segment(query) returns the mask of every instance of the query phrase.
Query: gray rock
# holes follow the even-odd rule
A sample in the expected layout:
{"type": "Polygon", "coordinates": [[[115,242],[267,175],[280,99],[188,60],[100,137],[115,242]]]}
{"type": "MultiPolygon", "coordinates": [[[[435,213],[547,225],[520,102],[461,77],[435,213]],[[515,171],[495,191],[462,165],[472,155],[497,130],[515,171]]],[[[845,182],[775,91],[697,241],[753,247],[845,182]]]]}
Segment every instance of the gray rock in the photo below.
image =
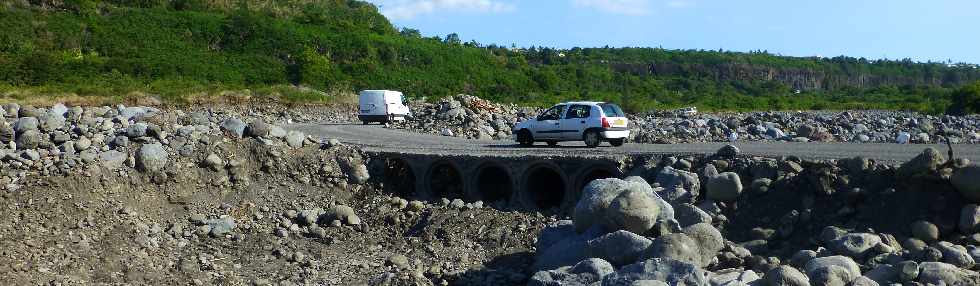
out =
{"type": "Polygon", "coordinates": [[[589,258],[578,263],[569,269],[569,273],[576,274],[588,274],[596,277],[597,279],[594,281],[599,281],[603,277],[616,271],[615,270],[614,266],[610,263],[604,260],[597,258],[589,258]]]}
{"type": "Polygon", "coordinates": [[[248,135],[252,137],[258,137],[256,138],[265,137],[269,137],[272,130],[272,125],[268,124],[261,120],[258,120],[248,125],[246,130],[248,135]]]}
{"type": "Polygon", "coordinates": [[[210,230],[209,234],[214,237],[219,237],[229,233],[235,229],[237,225],[233,217],[229,216],[225,216],[218,219],[212,219],[203,221],[206,225],[210,226],[210,230]]]}
{"type": "Polygon", "coordinates": [[[240,120],[232,117],[224,120],[219,124],[222,130],[229,133],[229,134],[238,138],[243,138],[246,127],[246,124],[240,120]]]}
{"type": "Polygon", "coordinates": [[[641,259],[664,258],[672,259],[694,264],[700,267],[707,266],[702,264],[701,253],[698,247],[697,241],[682,233],[671,233],[656,238],[648,248],[641,254],[641,259]]]}
{"type": "Polygon", "coordinates": [[[695,241],[698,247],[698,251],[700,256],[700,262],[697,264],[705,266],[711,262],[722,248],[724,248],[724,239],[719,231],[708,223],[699,223],[684,228],[682,232],[695,241]]]}
{"type": "Polygon", "coordinates": [[[905,178],[923,175],[935,172],[938,166],[945,162],[944,156],[937,149],[929,147],[925,149],[922,153],[904,164],[898,169],[896,173],[898,177],[905,178]]]}
{"type": "Polygon", "coordinates": [[[768,127],[766,131],[766,136],[767,136],[773,139],[780,139],[786,137],[785,133],[781,130],[777,128],[773,127],[768,127]]]}
{"type": "Polygon", "coordinates": [[[223,159],[216,154],[215,153],[211,153],[205,158],[204,163],[205,165],[216,171],[219,170],[224,167],[224,163],[223,159]]]}
{"type": "Polygon", "coordinates": [[[581,233],[573,231],[571,225],[566,224],[555,227],[546,235],[544,230],[537,244],[538,253],[531,269],[540,270],[553,269],[564,266],[569,266],[579,262],[587,258],[585,251],[588,241],[596,238],[603,234],[600,226],[596,225],[581,233]]]}
{"type": "Polygon", "coordinates": [[[681,204],[674,208],[675,212],[675,216],[681,227],[686,227],[694,224],[703,223],[710,223],[712,220],[712,216],[705,212],[696,206],[689,204],[681,204]]]}
{"type": "Polygon", "coordinates": [[[670,203],[693,203],[698,196],[700,191],[700,181],[696,173],[678,170],[668,166],[663,168],[657,175],[655,181],[665,190],[662,194],[663,198],[670,203]],[[682,191],[677,192],[678,189],[682,191]]]}
{"type": "Polygon", "coordinates": [[[327,208],[321,216],[319,222],[330,222],[336,220],[348,225],[357,225],[361,224],[361,221],[352,208],[348,206],[342,205],[334,205],[333,207],[327,208]]]}
{"type": "Polygon", "coordinates": [[[815,251],[811,250],[800,250],[793,255],[790,260],[790,265],[800,268],[804,267],[808,263],[819,255],[815,251]]]}
{"type": "Polygon", "coordinates": [[[953,265],[940,262],[924,262],[919,264],[919,269],[918,282],[923,283],[937,285],[963,286],[974,285],[980,285],[980,275],[976,272],[960,269],[953,265]]]}
{"type": "Polygon", "coordinates": [[[21,117],[14,123],[13,127],[17,134],[21,134],[27,131],[35,131],[39,130],[39,120],[34,117],[21,117]]]}
{"type": "Polygon", "coordinates": [[[5,103],[7,104],[3,104],[3,109],[5,112],[6,117],[14,118],[18,118],[19,116],[19,111],[21,108],[19,104],[15,103],[5,103]]]}
{"type": "Polygon", "coordinates": [[[605,218],[602,224],[606,229],[611,231],[618,230],[625,230],[635,233],[645,233],[655,225],[660,214],[661,208],[656,199],[651,192],[639,189],[628,189],[620,194],[610,202],[610,204],[605,213],[605,218]]]}
{"type": "Polygon", "coordinates": [[[370,179],[370,175],[368,171],[366,166],[363,161],[359,156],[353,156],[349,157],[345,157],[339,160],[338,161],[343,171],[347,176],[350,182],[356,184],[361,184],[365,183],[370,179]]]}
{"type": "Polygon", "coordinates": [[[901,282],[913,281],[917,279],[920,272],[918,263],[914,261],[904,261],[897,264],[896,266],[898,273],[898,277],[901,282]]]}
{"type": "Polygon", "coordinates": [[[805,270],[813,285],[837,285],[844,286],[861,276],[861,271],[859,265],[850,258],[845,256],[830,256],[826,257],[815,258],[806,264],[805,270]]]}
{"type": "Polygon", "coordinates": [[[664,282],[669,285],[695,285],[704,286],[709,285],[708,273],[697,266],[693,264],[671,259],[661,258],[654,258],[645,261],[625,266],[617,271],[604,277],[602,281],[602,285],[607,286],[632,286],[634,281],[645,280],[654,280],[664,282]]]}
{"type": "Polygon", "coordinates": [[[731,172],[724,172],[715,177],[709,178],[706,186],[707,196],[708,199],[719,201],[732,201],[738,198],[742,190],[742,185],[738,174],[731,172]]]}
{"type": "Polygon", "coordinates": [[[575,228],[578,232],[582,232],[588,229],[595,224],[601,224],[605,219],[606,212],[612,202],[619,194],[628,189],[648,189],[653,192],[649,185],[637,182],[626,181],[614,178],[609,179],[599,179],[588,183],[584,189],[581,197],[574,208],[573,215],[575,228]]]}
{"type": "Polygon", "coordinates": [[[61,103],[57,103],[50,108],[48,113],[52,115],[64,117],[68,111],[68,109],[65,105],[61,103]]]}
{"type": "Polygon", "coordinates": [[[968,235],[975,233],[980,230],[980,205],[974,204],[968,204],[963,207],[960,214],[960,219],[958,225],[959,229],[963,234],[968,235]]]}
{"type": "Polygon", "coordinates": [[[315,225],[319,221],[322,211],[317,209],[313,209],[311,210],[306,210],[300,211],[297,215],[297,221],[306,226],[310,226],[315,225]]]}
{"type": "Polygon", "coordinates": [[[951,183],[959,193],[969,200],[975,202],[980,202],[980,165],[976,164],[973,164],[966,167],[956,170],[951,177],[951,183]]]}
{"type": "Polygon", "coordinates": [[[850,286],[877,286],[880,284],[875,281],[874,280],[864,276],[862,276],[853,280],[850,284],[850,286]]]}
{"type": "Polygon", "coordinates": [[[6,143],[14,141],[16,137],[16,132],[13,127],[5,121],[0,116],[0,143],[6,143]]]}
{"type": "Polygon", "coordinates": [[[40,155],[37,151],[32,149],[28,149],[21,152],[21,158],[22,158],[29,161],[36,161],[40,159],[40,155]]]}
{"type": "Polygon", "coordinates": [[[643,251],[651,245],[652,241],[642,236],[624,230],[620,230],[596,238],[587,242],[585,249],[585,253],[587,257],[600,258],[614,265],[624,265],[634,263],[640,256],[643,251]]]}
{"type": "Polygon", "coordinates": [[[711,273],[709,272],[709,285],[726,286],[743,286],[752,285],[758,282],[763,282],[755,272],[751,270],[728,269],[724,269],[711,273]]]}
{"type": "Polygon", "coordinates": [[[810,282],[808,277],[798,270],[792,267],[783,265],[775,268],[766,273],[764,279],[769,286],[809,286],[810,282]]]}
{"type": "Polygon", "coordinates": [[[17,137],[16,142],[17,148],[18,150],[35,149],[40,145],[43,140],[42,136],[40,132],[36,130],[27,130],[22,133],[17,137]]]}
{"type": "Polygon", "coordinates": [[[942,256],[943,262],[951,264],[964,269],[971,269],[975,264],[973,257],[968,252],[966,248],[960,245],[956,245],[945,241],[941,241],[936,244],[936,248],[942,252],[942,256]]]}
{"type": "Polygon", "coordinates": [[[75,148],[80,151],[84,151],[89,149],[92,145],[92,141],[86,137],[80,137],[75,143],[75,148]]]}
{"type": "Polygon", "coordinates": [[[137,155],[137,159],[136,163],[139,170],[146,172],[154,172],[162,170],[166,165],[167,167],[169,155],[161,144],[153,143],[155,144],[145,144],[141,146],[137,155]]]}
{"type": "Polygon", "coordinates": [[[864,276],[874,281],[879,284],[887,284],[900,282],[899,277],[899,269],[894,266],[887,264],[879,264],[873,269],[865,273],[864,276]]]}
{"type": "Polygon", "coordinates": [[[841,236],[829,242],[827,247],[838,254],[848,256],[857,259],[861,259],[874,247],[881,243],[881,239],[878,235],[869,233],[849,233],[841,236]]]}
{"type": "Polygon", "coordinates": [[[126,136],[130,138],[135,138],[148,136],[147,135],[148,124],[140,122],[133,124],[126,128],[126,136]]]}
{"type": "Polygon", "coordinates": [[[728,158],[739,156],[737,155],[741,152],[740,151],[736,146],[732,145],[729,144],[724,146],[717,151],[715,155],[722,157],[730,157],[728,158]]]}
{"type": "Polygon", "coordinates": [[[64,127],[66,123],[66,119],[62,116],[47,114],[38,117],[40,129],[46,132],[49,132],[60,129],[64,127]]]}
{"type": "Polygon", "coordinates": [[[939,230],[937,226],[929,222],[920,220],[912,223],[910,227],[913,237],[917,238],[926,242],[930,242],[938,240],[939,236],[939,230]]]}
{"type": "Polygon", "coordinates": [[[275,125],[270,125],[270,129],[269,136],[273,137],[274,138],[283,138],[287,136],[287,130],[279,126],[275,125]]]}
{"type": "Polygon", "coordinates": [[[303,147],[303,143],[306,137],[306,136],[303,132],[295,131],[288,131],[285,137],[285,141],[287,142],[287,145],[293,148],[298,148],[303,147]]]}

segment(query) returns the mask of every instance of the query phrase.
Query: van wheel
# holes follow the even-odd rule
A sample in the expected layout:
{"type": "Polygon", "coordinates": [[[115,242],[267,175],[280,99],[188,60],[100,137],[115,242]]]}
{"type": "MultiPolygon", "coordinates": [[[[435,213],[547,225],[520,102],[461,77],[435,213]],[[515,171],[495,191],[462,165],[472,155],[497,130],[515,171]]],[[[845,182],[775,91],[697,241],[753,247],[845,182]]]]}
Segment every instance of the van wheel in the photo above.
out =
{"type": "Polygon", "coordinates": [[[619,139],[610,139],[609,141],[612,146],[618,147],[623,145],[625,141],[626,140],[621,138],[619,139]]]}
{"type": "Polygon", "coordinates": [[[600,136],[597,130],[589,130],[584,133],[583,138],[584,143],[588,146],[588,147],[593,148],[597,147],[600,143],[600,136]]]}
{"type": "Polygon", "coordinates": [[[558,146],[558,142],[556,141],[547,141],[547,145],[551,147],[555,147],[558,146]]]}
{"type": "Polygon", "coordinates": [[[517,140],[520,145],[523,146],[527,147],[528,146],[532,146],[534,142],[532,134],[528,131],[529,130],[523,129],[517,132],[517,140]]]}

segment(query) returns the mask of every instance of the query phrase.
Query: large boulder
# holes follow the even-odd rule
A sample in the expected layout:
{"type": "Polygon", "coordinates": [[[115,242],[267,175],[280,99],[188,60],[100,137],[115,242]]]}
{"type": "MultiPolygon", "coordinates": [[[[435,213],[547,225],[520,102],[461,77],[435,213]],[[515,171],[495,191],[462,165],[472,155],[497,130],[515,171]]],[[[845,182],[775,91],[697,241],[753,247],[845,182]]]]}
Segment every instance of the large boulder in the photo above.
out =
{"type": "Polygon", "coordinates": [[[830,256],[812,259],[808,262],[805,267],[806,272],[813,285],[835,285],[844,286],[861,276],[861,271],[859,265],[851,258],[844,256],[830,256]]]}
{"type": "Polygon", "coordinates": [[[941,251],[943,262],[951,264],[964,269],[970,269],[975,265],[975,261],[964,246],[952,244],[951,242],[941,241],[936,244],[936,248],[941,251]]]}
{"type": "Polygon", "coordinates": [[[742,190],[742,185],[738,174],[733,172],[725,172],[708,179],[706,190],[708,199],[719,201],[732,201],[738,198],[742,190]]]}
{"type": "Polygon", "coordinates": [[[766,273],[767,274],[763,277],[769,286],[810,286],[809,278],[804,274],[795,268],[784,265],[775,268],[766,273]]]}
{"type": "Polygon", "coordinates": [[[973,164],[956,170],[951,177],[951,183],[962,196],[973,202],[980,202],[980,165],[976,164],[973,164]]]}
{"type": "Polygon", "coordinates": [[[697,245],[700,259],[698,264],[704,266],[710,264],[713,259],[724,246],[725,241],[721,233],[715,228],[708,223],[699,223],[684,228],[682,232],[695,241],[697,245]]]}
{"type": "Polygon", "coordinates": [[[710,214],[702,210],[696,206],[689,204],[678,204],[674,209],[675,213],[675,217],[681,227],[686,227],[694,224],[703,223],[708,223],[712,222],[712,218],[710,214]]]}
{"type": "Polygon", "coordinates": [[[262,138],[269,137],[271,133],[272,129],[272,125],[268,124],[261,120],[256,120],[256,121],[248,125],[245,131],[249,136],[257,138],[262,138]]]}
{"type": "Polygon", "coordinates": [[[619,230],[588,241],[585,250],[586,257],[600,258],[613,264],[619,266],[634,263],[640,257],[641,253],[651,245],[652,241],[644,237],[625,230],[619,230]]]}
{"type": "Polygon", "coordinates": [[[654,240],[650,247],[645,250],[641,256],[641,259],[662,258],[666,258],[694,264],[700,267],[707,266],[702,264],[701,255],[697,241],[682,233],[672,233],[661,236],[654,240]]]}
{"type": "Polygon", "coordinates": [[[602,285],[607,286],[632,286],[634,282],[644,280],[652,280],[664,282],[668,285],[681,285],[704,286],[709,285],[708,272],[704,271],[694,264],[666,258],[654,258],[645,261],[625,266],[620,269],[616,272],[605,276],[602,281],[602,285]]]}
{"type": "Polygon", "coordinates": [[[869,250],[881,243],[881,239],[878,235],[870,233],[848,233],[850,234],[845,234],[830,241],[827,246],[833,251],[838,254],[843,255],[857,259],[863,258],[869,250]]]}
{"type": "Polygon", "coordinates": [[[39,122],[39,128],[45,132],[49,132],[60,129],[64,127],[66,123],[66,119],[62,115],[50,114],[43,114],[38,118],[39,122]]]}
{"type": "Polygon", "coordinates": [[[559,225],[544,229],[536,245],[538,250],[532,269],[537,270],[542,270],[555,269],[564,266],[569,266],[588,258],[585,251],[589,241],[599,237],[602,233],[601,228],[597,225],[581,233],[576,232],[566,225],[559,225]]]}
{"type": "Polygon", "coordinates": [[[691,203],[695,201],[699,194],[700,190],[700,181],[696,173],[678,170],[668,166],[662,169],[658,172],[655,180],[664,190],[661,194],[664,199],[672,204],[677,203],[691,203]]]}
{"type": "Polygon", "coordinates": [[[627,181],[615,178],[595,180],[587,184],[583,191],[582,196],[577,203],[573,211],[574,226],[577,231],[582,232],[588,229],[595,224],[601,224],[608,209],[614,199],[626,190],[634,189],[637,190],[647,190],[653,192],[648,184],[635,181],[627,181]]]}
{"type": "Polygon", "coordinates": [[[605,218],[601,223],[606,229],[611,231],[618,230],[626,230],[635,233],[645,233],[655,225],[660,214],[660,205],[657,201],[652,192],[638,189],[630,189],[621,193],[615,198],[611,202],[605,213],[605,218]]]}
{"type": "Polygon", "coordinates": [[[925,149],[922,153],[904,164],[897,170],[897,176],[900,178],[905,178],[923,175],[936,171],[937,167],[945,162],[944,156],[935,148],[930,147],[925,149]]]}
{"type": "Polygon", "coordinates": [[[36,130],[29,130],[22,133],[17,137],[16,141],[17,149],[22,150],[32,149],[36,148],[40,145],[43,140],[42,136],[40,132],[36,130]]]}
{"type": "Polygon", "coordinates": [[[14,122],[13,127],[17,134],[21,134],[28,131],[35,131],[39,130],[39,120],[34,117],[21,117],[14,122]]]}
{"type": "Polygon", "coordinates": [[[145,144],[141,146],[137,155],[137,168],[142,171],[147,172],[154,172],[162,170],[163,168],[167,166],[169,155],[161,144],[145,144]]]}
{"type": "Polygon", "coordinates": [[[285,137],[285,142],[286,140],[287,145],[293,148],[298,148],[303,147],[303,143],[306,137],[305,133],[298,131],[288,131],[285,137]]]}
{"type": "Polygon", "coordinates": [[[6,143],[14,141],[16,137],[14,128],[0,117],[0,143],[6,143]]]}
{"type": "Polygon", "coordinates": [[[976,272],[960,269],[954,265],[941,262],[921,262],[919,266],[918,282],[926,284],[937,285],[964,286],[968,286],[980,285],[980,275],[976,272]]]}

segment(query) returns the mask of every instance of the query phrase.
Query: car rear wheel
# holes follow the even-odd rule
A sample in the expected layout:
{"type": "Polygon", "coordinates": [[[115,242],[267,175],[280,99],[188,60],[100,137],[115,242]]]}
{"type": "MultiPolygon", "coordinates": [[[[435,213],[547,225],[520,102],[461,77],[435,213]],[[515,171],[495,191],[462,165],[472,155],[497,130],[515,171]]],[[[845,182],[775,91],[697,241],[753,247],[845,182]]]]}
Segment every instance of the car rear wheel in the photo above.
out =
{"type": "Polygon", "coordinates": [[[558,146],[558,142],[556,141],[547,141],[547,145],[551,147],[555,147],[558,146]]]}
{"type": "Polygon", "coordinates": [[[609,141],[612,146],[618,147],[623,145],[625,141],[625,139],[621,138],[619,139],[610,139],[609,141]]]}
{"type": "Polygon", "coordinates": [[[600,136],[597,130],[589,130],[585,132],[583,136],[583,140],[588,147],[593,148],[597,147],[600,143],[600,136]]]}
{"type": "Polygon", "coordinates": [[[522,146],[532,146],[534,142],[532,135],[528,130],[524,129],[517,132],[517,139],[518,143],[522,146]]]}

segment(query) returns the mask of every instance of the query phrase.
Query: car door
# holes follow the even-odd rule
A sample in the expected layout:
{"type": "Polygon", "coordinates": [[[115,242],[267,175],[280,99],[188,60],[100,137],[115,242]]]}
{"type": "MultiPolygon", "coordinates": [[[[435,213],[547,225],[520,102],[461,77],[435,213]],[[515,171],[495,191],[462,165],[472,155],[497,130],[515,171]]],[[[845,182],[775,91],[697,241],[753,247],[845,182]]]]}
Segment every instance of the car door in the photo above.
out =
{"type": "Polygon", "coordinates": [[[535,140],[542,139],[560,139],[560,122],[562,117],[567,109],[567,105],[557,105],[547,110],[537,117],[533,125],[534,126],[533,131],[535,140]]]}
{"type": "Polygon", "coordinates": [[[568,111],[561,121],[559,127],[561,131],[560,133],[563,140],[581,140],[583,133],[588,126],[588,121],[592,113],[592,105],[574,104],[569,107],[568,111]]]}

